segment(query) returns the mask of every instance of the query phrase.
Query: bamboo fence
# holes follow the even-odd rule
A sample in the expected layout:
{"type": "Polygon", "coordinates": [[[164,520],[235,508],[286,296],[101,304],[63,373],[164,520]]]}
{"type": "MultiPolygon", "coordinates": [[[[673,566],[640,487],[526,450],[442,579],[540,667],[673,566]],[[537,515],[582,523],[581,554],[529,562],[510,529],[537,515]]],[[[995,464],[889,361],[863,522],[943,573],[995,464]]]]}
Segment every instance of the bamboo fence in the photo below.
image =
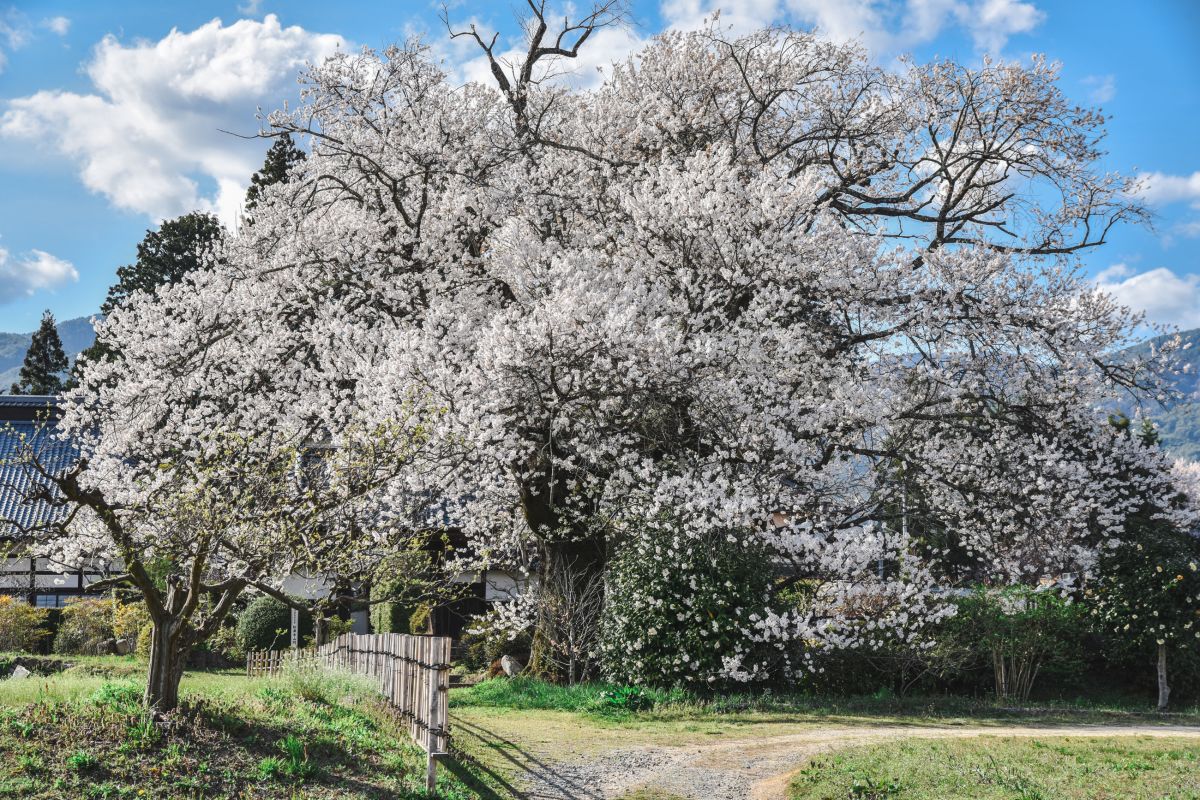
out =
{"type": "Polygon", "coordinates": [[[407,725],[412,739],[427,752],[426,789],[434,791],[437,760],[448,753],[450,741],[448,714],[448,692],[452,640],[448,637],[389,634],[344,634],[323,646],[292,650],[252,651],[247,654],[247,677],[276,675],[289,665],[336,670],[375,677],[389,705],[407,725]]]}

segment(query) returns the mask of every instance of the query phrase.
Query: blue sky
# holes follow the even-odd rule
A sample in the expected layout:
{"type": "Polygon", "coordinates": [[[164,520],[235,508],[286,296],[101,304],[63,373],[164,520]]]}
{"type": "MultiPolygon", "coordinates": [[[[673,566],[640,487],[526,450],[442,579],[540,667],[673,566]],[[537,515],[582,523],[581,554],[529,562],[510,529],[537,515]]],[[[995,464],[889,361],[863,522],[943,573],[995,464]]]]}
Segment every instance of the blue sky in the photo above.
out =
{"type": "MultiPolygon", "coordinates": [[[[201,207],[232,219],[250,173],[262,162],[263,142],[239,140],[221,131],[256,132],[256,107],[269,110],[294,97],[296,71],[338,47],[379,46],[422,32],[460,76],[480,74],[472,52],[448,41],[437,15],[440,4],[424,2],[286,2],[267,0],[173,3],[22,0],[8,6],[0,0],[0,331],[31,331],[46,307],[62,319],[95,313],[119,265],[132,261],[143,232],[161,219],[201,207]]],[[[632,5],[631,26],[597,39],[577,81],[594,81],[597,67],[623,56],[662,29],[693,27],[719,7],[721,24],[744,30],[772,22],[815,28],[834,38],[858,37],[885,66],[903,52],[921,59],[943,56],[976,63],[985,51],[1017,59],[1041,52],[1062,63],[1062,89],[1081,104],[1100,105],[1111,118],[1105,169],[1148,176],[1146,200],[1156,215],[1155,229],[1126,228],[1113,235],[1109,245],[1086,255],[1087,272],[1097,281],[1158,323],[1200,328],[1200,146],[1200,1],[1160,0],[1135,6],[1124,2],[1049,0],[643,0],[632,5]]],[[[497,28],[515,45],[514,3],[457,2],[450,17],[497,28]]]]}

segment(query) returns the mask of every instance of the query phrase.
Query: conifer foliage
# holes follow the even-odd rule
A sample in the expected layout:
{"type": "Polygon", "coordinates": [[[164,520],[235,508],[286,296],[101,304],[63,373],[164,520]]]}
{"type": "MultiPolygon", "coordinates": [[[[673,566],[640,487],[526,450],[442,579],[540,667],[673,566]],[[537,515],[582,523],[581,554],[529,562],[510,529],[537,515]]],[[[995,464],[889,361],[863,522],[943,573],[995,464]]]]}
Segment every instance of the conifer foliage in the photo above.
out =
{"type": "Polygon", "coordinates": [[[68,359],[64,352],[61,340],[57,332],[55,319],[50,311],[46,310],[43,314],[39,328],[34,334],[16,383],[12,384],[11,393],[15,395],[52,395],[60,393],[64,387],[62,375],[68,367],[68,359]]]}
{"type": "Polygon", "coordinates": [[[266,187],[279,183],[287,183],[290,169],[307,158],[305,152],[296,146],[290,135],[285,132],[276,139],[268,150],[263,167],[251,177],[251,183],[247,191],[245,207],[247,214],[256,207],[266,187]]]}

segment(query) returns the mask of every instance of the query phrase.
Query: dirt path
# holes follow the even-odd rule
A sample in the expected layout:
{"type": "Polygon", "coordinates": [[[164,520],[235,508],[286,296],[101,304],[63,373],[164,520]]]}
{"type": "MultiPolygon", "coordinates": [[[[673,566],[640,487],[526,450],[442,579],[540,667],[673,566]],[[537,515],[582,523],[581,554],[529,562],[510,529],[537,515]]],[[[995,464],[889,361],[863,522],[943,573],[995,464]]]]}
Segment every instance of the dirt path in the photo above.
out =
{"type": "Polygon", "coordinates": [[[640,788],[652,788],[668,795],[699,800],[785,800],[790,776],[815,755],[851,746],[892,741],[904,738],[938,738],[1038,736],[1105,737],[1123,736],[1200,737],[1200,726],[1132,726],[1110,725],[1020,726],[819,726],[797,733],[682,745],[654,744],[581,751],[560,759],[541,756],[508,740],[499,745],[508,764],[515,795],[533,800],[613,800],[640,788]]]}

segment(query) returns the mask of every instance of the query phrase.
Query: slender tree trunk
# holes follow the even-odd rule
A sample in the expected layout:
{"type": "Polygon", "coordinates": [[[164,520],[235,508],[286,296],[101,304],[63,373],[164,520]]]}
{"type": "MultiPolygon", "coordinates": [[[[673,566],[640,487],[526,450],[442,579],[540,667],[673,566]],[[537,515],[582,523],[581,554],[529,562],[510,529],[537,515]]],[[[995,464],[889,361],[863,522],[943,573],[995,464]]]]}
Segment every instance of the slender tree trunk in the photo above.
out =
{"type": "Polygon", "coordinates": [[[323,613],[318,612],[314,614],[314,646],[320,647],[326,643],[328,636],[328,623],[327,619],[323,613]]]}
{"type": "Polygon", "coordinates": [[[1158,711],[1164,711],[1168,706],[1170,688],[1168,684],[1167,667],[1167,647],[1165,642],[1157,645],[1157,649],[1158,711]]]}
{"type": "Polygon", "coordinates": [[[160,713],[172,711],[178,706],[179,694],[179,687],[187,657],[187,651],[178,645],[178,637],[179,623],[174,621],[159,622],[155,620],[152,630],[149,671],[146,691],[144,699],[146,707],[160,713]]]}

